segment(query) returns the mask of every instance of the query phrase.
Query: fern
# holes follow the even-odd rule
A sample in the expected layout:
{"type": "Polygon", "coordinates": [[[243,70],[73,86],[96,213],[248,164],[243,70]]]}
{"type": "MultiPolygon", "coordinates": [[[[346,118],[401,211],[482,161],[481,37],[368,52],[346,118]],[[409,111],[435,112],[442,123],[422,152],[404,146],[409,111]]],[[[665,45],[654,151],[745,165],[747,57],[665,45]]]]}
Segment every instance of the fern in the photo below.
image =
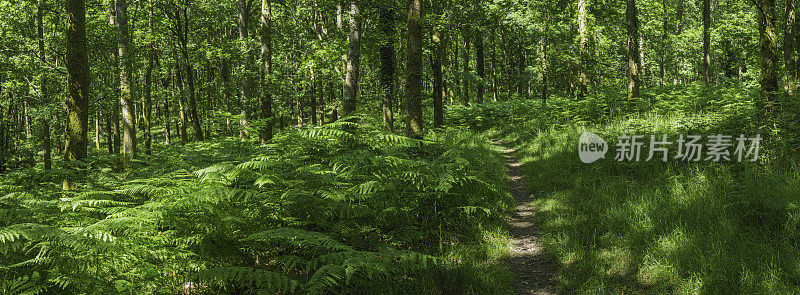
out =
{"type": "Polygon", "coordinates": [[[278,293],[285,294],[293,293],[298,287],[298,282],[286,276],[279,273],[248,267],[219,267],[201,271],[194,275],[197,280],[204,283],[218,285],[223,287],[230,286],[243,286],[250,287],[257,292],[267,292],[270,294],[274,294],[278,293]]]}

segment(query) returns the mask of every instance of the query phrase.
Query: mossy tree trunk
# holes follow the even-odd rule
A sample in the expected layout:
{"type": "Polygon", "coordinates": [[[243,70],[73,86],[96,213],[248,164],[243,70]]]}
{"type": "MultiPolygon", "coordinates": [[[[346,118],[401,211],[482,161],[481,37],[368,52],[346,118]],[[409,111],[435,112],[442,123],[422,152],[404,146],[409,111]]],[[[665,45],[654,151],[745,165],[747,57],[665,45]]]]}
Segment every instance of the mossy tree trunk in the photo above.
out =
{"type": "Polygon", "coordinates": [[[421,0],[409,0],[407,9],[408,13],[407,27],[408,31],[408,40],[406,72],[406,130],[406,134],[411,137],[420,138],[422,135],[423,122],[422,121],[422,103],[421,99],[422,83],[422,27],[421,23],[422,5],[421,0]]]}

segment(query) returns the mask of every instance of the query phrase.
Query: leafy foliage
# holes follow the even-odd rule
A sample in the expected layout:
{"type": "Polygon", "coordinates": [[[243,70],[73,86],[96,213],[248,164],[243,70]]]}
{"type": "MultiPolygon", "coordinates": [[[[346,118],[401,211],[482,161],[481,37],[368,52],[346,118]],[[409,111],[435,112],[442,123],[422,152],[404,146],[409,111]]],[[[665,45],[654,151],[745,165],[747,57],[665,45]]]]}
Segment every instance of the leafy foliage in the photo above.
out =
{"type": "MultiPolygon", "coordinates": [[[[65,293],[167,293],[190,292],[200,293],[319,294],[351,290],[399,293],[434,293],[443,291],[436,275],[453,268],[475,269],[441,257],[456,243],[482,243],[482,228],[496,226],[512,202],[504,189],[505,181],[502,162],[487,140],[458,129],[443,130],[420,141],[388,133],[366,124],[337,123],[315,128],[300,129],[280,135],[273,143],[259,147],[225,140],[166,150],[143,161],[146,166],[126,174],[93,172],[88,179],[107,180],[102,188],[90,181],[77,191],[63,193],[54,184],[28,188],[25,182],[36,170],[21,170],[3,178],[1,205],[0,250],[4,255],[0,289],[10,293],[42,291],[65,293]],[[230,159],[202,168],[188,170],[208,159],[230,159]]],[[[463,280],[463,290],[496,291],[476,280],[463,280]]],[[[105,162],[102,157],[88,161],[105,162]]]]}

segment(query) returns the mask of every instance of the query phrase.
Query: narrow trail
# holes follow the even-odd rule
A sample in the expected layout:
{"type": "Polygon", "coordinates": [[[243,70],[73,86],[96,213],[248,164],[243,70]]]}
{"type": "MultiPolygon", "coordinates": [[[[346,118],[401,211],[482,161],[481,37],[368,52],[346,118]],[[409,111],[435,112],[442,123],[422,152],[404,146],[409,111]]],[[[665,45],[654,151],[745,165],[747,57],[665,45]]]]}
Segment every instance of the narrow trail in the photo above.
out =
{"type": "Polygon", "coordinates": [[[521,164],[515,154],[515,150],[506,147],[505,141],[494,141],[499,145],[504,147],[503,152],[507,160],[509,183],[509,191],[516,201],[516,211],[507,218],[511,237],[511,255],[508,259],[510,269],[515,276],[514,295],[526,294],[557,294],[556,285],[558,266],[557,262],[545,255],[540,231],[534,222],[535,210],[529,205],[530,197],[527,178],[522,174],[521,164]]]}

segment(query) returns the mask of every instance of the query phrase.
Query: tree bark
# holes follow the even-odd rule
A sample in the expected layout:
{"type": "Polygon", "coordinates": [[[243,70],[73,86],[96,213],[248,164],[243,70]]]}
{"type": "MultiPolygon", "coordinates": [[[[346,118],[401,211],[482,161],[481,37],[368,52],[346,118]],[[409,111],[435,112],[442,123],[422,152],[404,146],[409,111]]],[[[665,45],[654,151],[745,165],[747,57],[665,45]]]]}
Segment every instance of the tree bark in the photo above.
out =
{"type": "Polygon", "coordinates": [[[711,19],[710,15],[711,5],[711,0],[703,0],[703,59],[702,63],[703,67],[702,72],[703,70],[702,76],[704,85],[708,86],[710,82],[710,31],[709,31],[711,19]]]}
{"type": "Polygon", "coordinates": [[[265,127],[262,128],[259,134],[261,142],[265,143],[273,138],[273,130],[274,122],[272,106],[273,102],[272,93],[272,19],[270,0],[262,0],[261,13],[261,29],[260,33],[261,41],[261,57],[262,61],[261,68],[262,73],[261,86],[261,119],[266,121],[265,127]]]}
{"type": "Polygon", "coordinates": [[[498,101],[498,92],[497,75],[496,66],[497,68],[496,53],[496,29],[492,28],[491,40],[491,44],[492,48],[491,49],[492,53],[491,57],[492,77],[492,81],[493,101],[496,102],[498,101]]]}
{"type": "Polygon", "coordinates": [[[443,71],[442,61],[443,51],[443,41],[442,39],[443,35],[440,30],[435,30],[432,37],[433,45],[433,54],[431,57],[431,67],[433,78],[433,95],[434,117],[434,128],[439,128],[444,124],[443,115],[443,81],[442,77],[443,71]]]}
{"type": "Polygon", "coordinates": [[[477,84],[477,92],[476,103],[482,104],[484,100],[485,86],[485,66],[484,47],[483,32],[479,30],[475,32],[476,61],[477,73],[480,79],[477,84]]]}
{"type": "Polygon", "coordinates": [[[180,130],[181,145],[187,144],[188,140],[188,133],[187,128],[188,123],[185,109],[184,86],[184,81],[182,72],[180,69],[176,69],[176,83],[179,89],[178,101],[179,107],[180,127],[179,132],[180,130]]]}
{"type": "MultiPolygon", "coordinates": [[[[37,4],[37,36],[38,50],[40,61],[40,65],[43,66],[46,64],[47,57],[44,44],[43,19],[45,0],[39,0],[37,4]]],[[[51,150],[50,143],[51,139],[49,118],[43,117],[40,121],[43,127],[43,131],[42,135],[44,155],[43,160],[45,170],[48,170],[52,168],[51,150]]],[[[39,79],[40,87],[41,102],[46,105],[50,100],[48,89],[49,85],[46,72],[42,72],[39,79]]]]}
{"type": "Polygon", "coordinates": [[[311,118],[311,122],[312,126],[318,126],[317,113],[317,105],[316,78],[315,73],[313,69],[310,70],[311,78],[309,84],[310,104],[311,118]]]}
{"type": "MultiPolygon", "coordinates": [[[[151,132],[152,112],[152,94],[151,92],[153,63],[155,55],[155,46],[153,42],[149,40],[148,49],[148,61],[146,70],[145,85],[145,98],[143,111],[145,112],[143,117],[144,121],[145,153],[149,156],[152,152],[152,136],[151,132]]],[[[153,34],[153,5],[152,0],[148,0],[148,7],[149,11],[148,20],[148,28],[151,38],[153,34]]]]}
{"type": "Polygon", "coordinates": [[[379,24],[381,31],[384,36],[383,43],[380,48],[381,68],[380,72],[382,104],[382,116],[384,125],[387,130],[393,130],[394,120],[393,108],[395,97],[395,72],[396,56],[394,43],[395,37],[394,23],[395,19],[394,12],[391,8],[386,7],[381,9],[380,20],[379,24]]]}
{"type": "Polygon", "coordinates": [[[794,37],[797,33],[795,30],[795,17],[794,0],[786,0],[785,13],[785,19],[786,23],[785,26],[783,48],[784,56],[784,60],[786,71],[787,87],[789,91],[793,93],[797,86],[797,62],[795,52],[796,41],[794,37]]]}
{"type": "MultiPolygon", "coordinates": [[[[86,159],[88,141],[87,137],[88,121],[88,104],[90,80],[86,39],[85,20],[85,4],[83,0],[66,0],[65,7],[67,24],[65,33],[66,45],[67,91],[64,104],[67,112],[65,139],[65,152],[64,161],[76,161],[86,159]]],[[[72,190],[72,185],[68,179],[64,179],[62,188],[66,191],[72,190]]]]}
{"type": "MultiPolygon", "coordinates": [[[[543,104],[546,103],[549,95],[548,90],[548,56],[547,52],[548,48],[548,41],[550,26],[550,14],[547,10],[545,17],[545,26],[544,33],[542,38],[540,52],[541,50],[541,66],[542,70],[541,89],[541,99],[543,104]]],[[[520,76],[525,73],[520,69],[520,76]]],[[[525,64],[521,62],[521,66],[525,64]]],[[[525,59],[520,59],[523,61],[525,59]]]]}
{"type": "Polygon", "coordinates": [[[628,65],[628,94],[627,96],[629,100],[640,97],[640,79],[639,75],[641,62],[639,38],[639,28],[638,11],[635,0],[626,0],[626,14],[628,65]]]}
{"type": "Polygon", "coordinates": [[[463,58],[464,62],[463,67],[463,74],[464,76],[462,81],[463,85],[462,84],[463,90],[462,88],[463,95],[464,105],[467,106],[469,105],[470,97],[469,93],[470,93],[469,85],[470,67],[470,47],[471,47],[468,34],[466,29],[462,29],[462,33],[464,41],[465,46],[464,47],[464,54],[463,58]]]}
{"type": "Polygon", "coordinates": [[[451,104],[454,104],[457,99],[461,97],[461,77],[463,74],[459,72],[459,47],[460,43],[459,41],[458,34],[454,34],[452,42],[453,46],[453,61],[451,65],[451,70],[453,74],[454,78],[453,86],[452,87],[455,91],[455,97],[451,97],[451,104]]]}
{"type": "Polygon", "coordinates": [[[412,137],[421,138],[423,125],[422,118],[422,104],[421,100],[422,80],[422,28],[421,24],[422,4],[421,0],[409,0],[407,9],[408,13],[408,19],[407,23],[408,29],[408,39],[406,73],[406,135],[412,137]]]}
{"type": "MultiPolygon", "coordinates": [[[[678,1],[678,7],[676,13],[676,23],[677,21],[676,30],[676,36],[680,39],[682,32],[683,25],[684,5],[683,1],[678,1]]],[[[676,58],[675,63],[675,76],[673,81],[673,85],[676,85],[681,82],[681,76],[680,72],[681,58],[676,58]]],[[[680,47],[679,44],[676,49],[680,47]]]]}
{"type": "Polygon", "coordinates": [[[129,158],[136,158],[137,148],[137,139],[135,122],[136,120],[136,115],[132,108],[134,108],[132,100],[132,91],[130,83],[131,79],[131,63],[130,48],[131,36],[128,25],[127,0],[116,0],[116,6],[115,8],[118,36],[118,46],[119,68],[120,104],[122,112],[123,130],[123,146],[124,162],[127,169],[129,158]]]}
{"type": "Polygon", "coordinates": [[[204,136],[202,127],[201,122],[199,118],[197,107],[195,86],[194,81],[194,70],[188,55],[188,48],[185,47],[184,56],[185,67],[187,75],[186,80],[188,87],[189,108],[189,112],[193,125],[193,129],[195,134],[196,140],[200,141],[204,141],[204,136]]]}
{"type": "Polygon", "coordinates": [[[358,92],[360,73],[360,50],[361,44],[360,39],[361,35],[360,26],[360,10],[355,0],[350,2],[350,31],[348,37],[349,44],[346,65],[346,75],[345,86],[346,94],[343,111],[343,116],[348,116],[356,110],[356,104],[358,92]]]}
{"type": "Polygon", "coordinates": [[[764,100],[768,102],[773,100],[776,91],[778,91],[778,54],[777,35],[775,29],[775,0],[755,0],[757,9],[758,19],[759,41],[761,56],[762,75],[760,82],[762,93],[764,100]]]}
{"type": "MultiPolygon", "coordinates": [[[[163,118],[165,129],[165,145],[168,146],[171,144],[171,134],[170,125],[171,121],[170,110],[169,100],[168,96],[164,95],[163,104],[163,118]]],[[[173,87],[175,87],[174,82],[172,86],[173,87]]]]}
{"type": "Polygon", "coordinates": [[[250,9],[249,8],[246,0],[238,0],[238,22],[239,40],[242,44],[241,54],[243,55],[241,60],[240,69],[240,98],[241,112],[240,125],[242,129],[240,132],[240,137],[241,141],[247,141],[250,137],[248,129],[249,124],[248,119],[249,114],[248,110],[251,91],[251,84],[248,71],[248,67],[252,65],[252,60],[247,43],[247,41],[249,34],[248,22],[250,9]]]}
{"type": "Polygon", "coordinates": [[[583,99],[587,94],[589,83],[586,70],[588,61],[587,34],[587,17],[586,0],[578,0],[578,12],[577,16],[578,20],[579,50],[578,83],[578,98],[583,99]]]}

